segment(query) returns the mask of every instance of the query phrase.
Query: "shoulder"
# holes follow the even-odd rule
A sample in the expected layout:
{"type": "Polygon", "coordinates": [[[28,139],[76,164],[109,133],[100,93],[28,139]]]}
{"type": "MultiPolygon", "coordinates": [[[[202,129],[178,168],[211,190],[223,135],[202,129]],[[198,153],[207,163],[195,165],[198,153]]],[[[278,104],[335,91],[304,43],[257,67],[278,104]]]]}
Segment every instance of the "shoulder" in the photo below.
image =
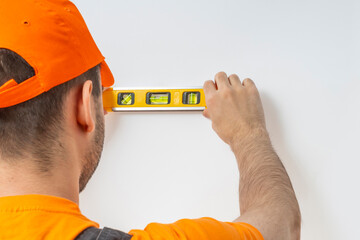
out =
{"type": "Polygon", "coordinates": [[[128,234],[118,230],[105,227],[103,229],[92,227],[86,229],[80,234],[78,236],[75,240],[130,240],[132,236],[128,234]]]}

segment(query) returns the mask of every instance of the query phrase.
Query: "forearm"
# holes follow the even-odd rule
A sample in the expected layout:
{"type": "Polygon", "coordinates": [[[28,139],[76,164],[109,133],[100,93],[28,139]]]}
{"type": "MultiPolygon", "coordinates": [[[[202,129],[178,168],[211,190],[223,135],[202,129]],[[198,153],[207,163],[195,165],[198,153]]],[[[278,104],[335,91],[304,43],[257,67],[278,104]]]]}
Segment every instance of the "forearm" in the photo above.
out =
{"type": "Polygon", "coordinates": [[[228,79],[224,72],[218,72],[215,77],[215,84],[211,81],[206,81],[204,85],[204,90],[207,107],[204,111],[204,116],[212,120],[212,126],[222,140],[230,145],[237,159],[240,175],[240,203],[241,215],[236,221],[246,222],[258,228],[266,240],[300,240],[300,213],[298,204],[289,178],[283,165],[271,145],[270,139],[266,130],[265,118],[260,96],[254,82],[250,79],[245,79],[242,83],[236,74],[231,74],[228,79]]]}
{"type": "MultiPolygon", "coordinates": [[[[297,239],[300,233],[300,212],[297,200],[290,180],[282,163],[273,148],[268,134],[265,129],[258,129],[250,134],[240,137],[233,141],[230,145],[236,157],[240,174],[240,184],[239,188],[241,216],[246,215],[257,216],[257,214],[247,214],[261,211],[272,223],[276,222],[279,229],[287,229],[292,239],[297,239]]],[[[262,220],[263,226],[257,226],[261,228],[272,225],[267,224],[262,220]]],[[[270,229],[263,229],[264,233],[270,229]]]]}

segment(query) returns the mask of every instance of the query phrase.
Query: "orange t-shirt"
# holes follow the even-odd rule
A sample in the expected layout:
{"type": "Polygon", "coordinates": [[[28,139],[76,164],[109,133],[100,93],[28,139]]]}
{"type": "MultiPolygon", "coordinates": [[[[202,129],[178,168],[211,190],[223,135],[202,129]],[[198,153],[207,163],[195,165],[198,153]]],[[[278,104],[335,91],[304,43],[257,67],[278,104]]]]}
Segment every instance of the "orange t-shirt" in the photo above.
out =
{"type": "MultiPolygon", "coordinates": [[[[41,195],[24,195],[18,196],[0,197],[0,240],[21,239],[74,239],[84,230],[89,227],[99,227],[99,224],[90,220],[81,214],[80,210],[77,204],[67,199],[51,196],[41,195]]],[[[197,219],[183,219],[171,224],[150,223],[144,230],[132,230],[128,233],[133,236],[131,240],[209,240],[264,240],[259,231],[251,225],[244,223],[220,222],[211,218],[206,217],[197,219]]]]}

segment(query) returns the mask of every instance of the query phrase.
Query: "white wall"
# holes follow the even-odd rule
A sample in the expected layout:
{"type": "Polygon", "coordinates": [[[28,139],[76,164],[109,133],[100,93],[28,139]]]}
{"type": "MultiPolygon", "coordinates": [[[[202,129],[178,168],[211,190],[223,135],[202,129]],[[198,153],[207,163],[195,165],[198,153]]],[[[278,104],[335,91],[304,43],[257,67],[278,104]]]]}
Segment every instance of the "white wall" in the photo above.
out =
{"type": "MultiPolygon", "coordinates": [[[[359,222],[360,144],[360,66],[360,34],[359,1],[343,0],[263,1],[187,0],[177,1],[163,0],[159,1],[75,0],[76,4],[84,16],[93,35],[114,73],[117,87],[168,86],[201,86],[206,79],[213,79],[216,72],[237,73],[241,78],[252,77],[260,90],[266,114],[267,125],[276,150],[287,168],[300,203],[303,217],[302,240],[356,239],[360,234],[359,222]]],[[[105,226],[116,228],[127,231],[133,228],[143,228],[150,222],[168,223],[184,218],[213,217],[223,221],[231,221],[239,215],[238,198],[238,174],[235,159],[228,146],[221,142],[211,128],[211,123],[199,113],[115,114],[106,116],[106,141],[101,164],[86,189],[81,195],[81,208],[84,214],[105,226]]]]}

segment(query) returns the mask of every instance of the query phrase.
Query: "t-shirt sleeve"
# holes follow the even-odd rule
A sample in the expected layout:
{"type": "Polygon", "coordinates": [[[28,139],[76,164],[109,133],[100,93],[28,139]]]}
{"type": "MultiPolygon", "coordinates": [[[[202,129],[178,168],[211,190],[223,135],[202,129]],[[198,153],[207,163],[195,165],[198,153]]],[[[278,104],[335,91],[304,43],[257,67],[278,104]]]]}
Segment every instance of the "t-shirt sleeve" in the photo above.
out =
{"type": "Polygon", "coordinates": [[[256,228],[249,224],[245,223],[223,222],[207,217],[196,219],[182,219],[175,222],[176,223],[168,224],[152,223],[148,224],[144,230],[132,230],[128,233],[133,236],[130,240],[203,240],[264,240],[260,232],[256,228]]]}

